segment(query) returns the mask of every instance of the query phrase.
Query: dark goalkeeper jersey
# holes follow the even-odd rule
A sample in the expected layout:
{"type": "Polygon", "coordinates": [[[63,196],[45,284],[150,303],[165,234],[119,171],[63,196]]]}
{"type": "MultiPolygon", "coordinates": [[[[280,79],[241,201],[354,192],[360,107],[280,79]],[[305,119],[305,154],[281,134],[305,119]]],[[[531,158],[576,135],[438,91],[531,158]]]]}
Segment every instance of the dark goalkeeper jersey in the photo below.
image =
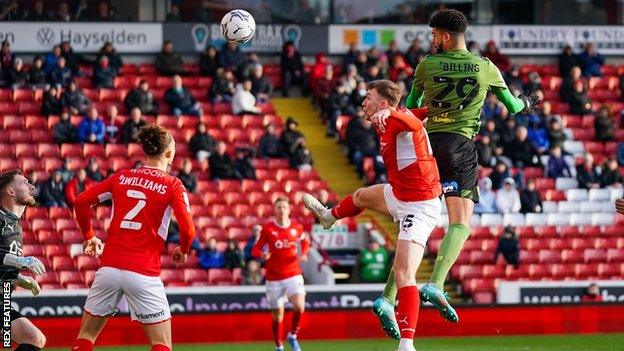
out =
{"type": "MultiPolygon", "coordinates": [[[[0,207],[0,251],[2,259],[4,258],[4,254],[12,254],[18,256],[22,256],[22,251],[23,241],[20,218],[0,207]]],[[[19,269],[14,267],[2,265],[0,260],[0,280],[4,281],[8,280],[13,281],[18,278],[19,269]]]]}

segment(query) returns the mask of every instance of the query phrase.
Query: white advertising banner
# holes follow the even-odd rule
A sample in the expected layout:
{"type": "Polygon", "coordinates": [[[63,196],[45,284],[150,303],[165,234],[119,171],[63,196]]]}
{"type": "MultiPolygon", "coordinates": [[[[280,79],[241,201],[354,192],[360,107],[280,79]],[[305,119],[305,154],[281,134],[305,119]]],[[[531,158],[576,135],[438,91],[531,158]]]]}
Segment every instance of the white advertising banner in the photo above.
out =
{"type": "Polygon", "coordinates": [[[497,291],[497,302],[501,304],[538,304],[561,303],[571,303],[580,302],[583,294],[591,283],[595,283],[599,286],[600,294],[604,302],[624,302],[624,280],[601,280],[597,281],[503,281],[499,283],[497,291]]]}
{"type": "Polygon", "coordinates": [[[503,53],[515,55],[538,54],[545,54],[549,55],[561,53],[564,46],[570,45],[575,52],[580,52],[588,41],[594,43],[601,54],[610,55],[624,55],[624,26],[541,26],[519,25],[494,25],[492,29],[493,39],[503,53]]]}
{"type": "Polygon", "coordinates": [[[69,40],[75,52],[97,52],[105,42],[112,42],[119,53],[153,53],[158,52],[162,49],[163,36],[162,24],[156,23],[83,23],[37,22],[0,22],[0,41],[9,40],[13,52],[31,52],[35,53],[48,52],[56,44],[69,40]]]}
{"type": "MultiPolygon", "coordinates": [[[[427,25],[330,25],[328,33],[329,54],[342,54],[347,52],[351,43],[355,43],[358,49],[364,50],[375,47],[385,50],[392,39],[396,41],[400,50],[406,50],[416,38],[420,39],[423,48],[428,48],[431,40],[431,28],[427,25]]],[[[467,40],[475,40],[481,44],[483,44],[491,39],[491,26],[482,26],[476,25],[468,27],[467,36],[467,40]]]]}

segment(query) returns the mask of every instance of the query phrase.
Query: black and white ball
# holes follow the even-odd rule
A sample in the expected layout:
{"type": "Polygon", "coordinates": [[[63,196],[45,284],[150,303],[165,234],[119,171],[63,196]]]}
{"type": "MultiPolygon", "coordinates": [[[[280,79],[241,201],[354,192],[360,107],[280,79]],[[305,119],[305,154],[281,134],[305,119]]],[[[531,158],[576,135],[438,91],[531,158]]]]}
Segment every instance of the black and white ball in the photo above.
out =
{"type": "Polygon", "coordinates": [[[240,9],[236,9],[229,12],[221,19],[221,28],[223,37],[229,42],[232,42],[240,44],[248,42],[253,38],[256,28],[255,20],[249,12],[240,9]]]}

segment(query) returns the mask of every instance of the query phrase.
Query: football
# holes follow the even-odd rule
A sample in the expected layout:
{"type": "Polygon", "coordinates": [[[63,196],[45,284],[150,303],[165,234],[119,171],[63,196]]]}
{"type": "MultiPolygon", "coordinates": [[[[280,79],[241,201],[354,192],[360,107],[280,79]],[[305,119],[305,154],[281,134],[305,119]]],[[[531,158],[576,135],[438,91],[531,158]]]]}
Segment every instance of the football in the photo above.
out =
{"type": "Polygon", "coordinates": [[[248,11],[237,9],[229,12],[221,19],[221,28],[223,37],[229,42],[233,42],[241,44],[250,41],[253,37],[256,27],[255,21],[252,15],[248,11]]]}

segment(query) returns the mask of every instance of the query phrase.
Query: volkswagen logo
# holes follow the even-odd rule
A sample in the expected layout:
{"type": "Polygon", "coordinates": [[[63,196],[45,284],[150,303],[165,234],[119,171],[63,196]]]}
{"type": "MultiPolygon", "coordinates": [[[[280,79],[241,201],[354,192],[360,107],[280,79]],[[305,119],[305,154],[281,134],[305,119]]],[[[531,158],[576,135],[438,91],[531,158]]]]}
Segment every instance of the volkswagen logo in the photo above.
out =
{"type": "Polygon", "coordinates": [[[36,38],[39,43],[44,46],[51,46],[54,42],[55,38],[55,34],[52,28],[48,27],[43,27],[38,30],[36,34],[36,38]]]}

